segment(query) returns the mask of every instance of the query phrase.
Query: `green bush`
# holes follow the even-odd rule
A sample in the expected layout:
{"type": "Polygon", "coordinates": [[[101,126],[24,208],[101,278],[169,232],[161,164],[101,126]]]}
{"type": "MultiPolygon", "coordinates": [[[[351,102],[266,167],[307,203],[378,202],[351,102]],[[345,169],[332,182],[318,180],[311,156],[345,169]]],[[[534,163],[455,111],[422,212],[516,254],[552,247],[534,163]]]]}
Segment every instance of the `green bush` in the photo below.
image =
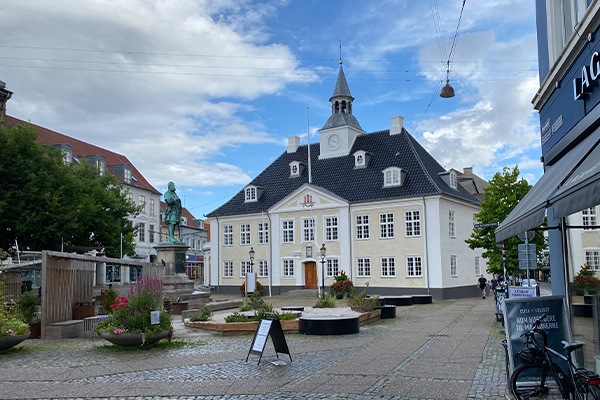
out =
{"type": "Polygon", "coordinates": [[[102,301],[102,305],[106,313],[111,314],[113,310],[109,307],[114,304],[116,299],[118,298],[118,292],[111,286],[109,289],[104,292],[104,300],[102,301]]]}
{"type": "Polygon", "coordinates": [[[367,295],[368,283],[367,288],[360,293],[354,290],[347,302],[348,306],[354,311],[359,312],[369,312],[375,310],[377,306],[381,305],[381,301],[378,296],[372,298],[368,298],[367,295]]]}
{"type": "Polygon", "coordinates": [[[233,312],[235,313],[229,315],[225,317],[225,321],[226,323],[237,322],[250,322],[254,320],[247,316],[239,313],[240,312],[233,312]]]}
{"type": "Polygon", "coordinates": [[[326,295],[326,297],[323,293],[314,307],[313,305],[313,308],[335,308],[336,306],[335,300],[333,296],[329,295],[326,295]]]}
{"type": "Polygon", "coordinates": [[[269,309],[269,307],[272,312],[272,306],[269,304],[265,303],[265,302],[260,292],[256,291],[254,291],[248,302],[249,306],[254,310],[269,309]]]}
{"type": "Polygon", "coordinates": [[[20,335],[29,333],[28,325],[14,316],[13,307],[8,305],[10,299],[6,293],[6,289],[4,279],[4,275],[0,273],[0,337],[20,335]]]}
{"type": "Polygon", "coordinates": [[[281,321],[288,320],[293,320],[297,319],[297,314],[292,312],[286,311],[285,312],[279,313],[277,313],[278,317],[281,321]]]}
{"type": "Polygon", "coordinates": [[[37,293],[31,291],[27,291],[22,293],[19,300],[16,303],[16,313],[17,317],[21,319],[24,323],[29,324],[35,323],[39,322],[37,315],[37,305],[38,297],[37,293]]]}
{"type": "Polygon", "coordinates": [[[190,317],[190,321],[192,322],[201,321],[207,321],[212,316],[212,312],[210,311],[206,305],[204,305],[202,309],[202,311],[200,315],[194,315],[190,317]]]}
{"type": "Polygon", "coordinates": [[[240,305],[239,312],[243,312],[250,311],[252,309],[250,305],[248,304],[243,304],[241,307],[240,305]]]}

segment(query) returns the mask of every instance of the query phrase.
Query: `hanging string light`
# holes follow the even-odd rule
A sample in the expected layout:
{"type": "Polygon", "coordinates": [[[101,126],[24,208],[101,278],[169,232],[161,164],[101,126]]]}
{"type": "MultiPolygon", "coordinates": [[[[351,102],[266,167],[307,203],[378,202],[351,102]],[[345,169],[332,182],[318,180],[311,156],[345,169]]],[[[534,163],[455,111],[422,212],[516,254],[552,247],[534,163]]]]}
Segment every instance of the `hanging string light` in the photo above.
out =
{"type": "Polygon", "coordinates": [[[440,93],[440,97],[445,98],[451,98],[455,96],[454,88],[450,86],[449,81],[450,63],[452,59],[454,50],[456,46],[456,43],[458,35],[459,29],[466,0],[463,0],[462,6],[455,34],[450,52],[448,56],[446,71],[446,85],[442,88],[440,93]]]}

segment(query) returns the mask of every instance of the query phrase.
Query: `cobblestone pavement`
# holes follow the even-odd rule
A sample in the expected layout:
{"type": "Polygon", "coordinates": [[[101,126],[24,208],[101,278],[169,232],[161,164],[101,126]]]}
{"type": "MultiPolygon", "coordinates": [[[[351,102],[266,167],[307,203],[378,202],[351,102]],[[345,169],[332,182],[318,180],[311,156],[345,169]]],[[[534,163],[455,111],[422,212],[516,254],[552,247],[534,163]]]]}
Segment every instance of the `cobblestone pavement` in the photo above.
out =
{"type": "MultiPolygon", "coordinates": [[[[180,346],[162,346],[146,349],[122,350],[100,339],[28,340],[19,346],[0,354],[0,398],[5,399],[230,399],[353,399],[357,400],[412,399],[505,399],[504,350],[500,343],[504,329],[495,319],[493,299],[477,298],[435,302],[431,304],[397,308],[397,318],[380,321],[362,326],[359,334],[340,336],[310,336],[285,333],[292,359],[291,363],[287,355],[279,355],[288,365],[280,366],[272,364],[277,358],[269,339],[261,362],[257,365],[258,357],[252,356],[246,361],[253,335],[225,336],[184,327],[179,321],[175,322],[175,336],[180,346]]],[[[302,300],[287,298],[288,305],[298,305],[302,300]]]]}

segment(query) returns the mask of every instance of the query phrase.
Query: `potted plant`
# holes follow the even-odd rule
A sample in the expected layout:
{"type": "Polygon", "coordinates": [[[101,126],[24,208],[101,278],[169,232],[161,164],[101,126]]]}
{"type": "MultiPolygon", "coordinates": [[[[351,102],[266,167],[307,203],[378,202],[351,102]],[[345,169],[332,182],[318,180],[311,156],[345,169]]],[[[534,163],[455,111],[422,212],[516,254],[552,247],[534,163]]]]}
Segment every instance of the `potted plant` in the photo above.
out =
{"type": "Polygon", "coordinates": [[[100,321],[95,331],[103,338],[115,344],[122,346],[135,346],[151,344],[168,336],[172,333],[171,316],[168,312],[162,309],[162,299],[163,293],[162,282],[157,279],[147,276],[139,281],[129,289],[128,297],[119,297],[115,299],[113,304],[109,306],[111,313],[109,317],[100,321]],[[154,322],[151,316],[153,311],[158,311],[158,319],[154,322]]]}
{"type": "Polygon", "coordinates": [[[353,292],[354,288],[353,282],[351,281],[343,270],[340,270],[339,273],[334,276],[334,282],[331,286],[331,292],[333,296],[339,299],[343,298],[344,296],[349,297],[352,292],[353,292]]]}
{"type": "Polygon", "coordinates": [[[575,276],[572,286],[573,291],[577,294],[584,295],[592,294],[600,291],[600,280],[595,277],[595,273],[593,269],[590,265],[584,264],[581,268],[577,276],[575,276]]]}
{"type": "Polygon", "coordinates": [[[38,294],[32,291],[24,291],[16,303],[16,308],[15,310],[16,314],[24,323],[28,324],[30,333],[29,339],[36,339],[41,337],[41,324],[39,319],[37,316],[37,310],[38,294]]]}
{"type": "Polygon", "coordinates": [[[172,314],[175,315],[181,315],[183,311],[188,309],[188,302],[186,301],[182,301],[182,299],[181,298],[177,298],[175,302],[172,303],[172,314]]]}

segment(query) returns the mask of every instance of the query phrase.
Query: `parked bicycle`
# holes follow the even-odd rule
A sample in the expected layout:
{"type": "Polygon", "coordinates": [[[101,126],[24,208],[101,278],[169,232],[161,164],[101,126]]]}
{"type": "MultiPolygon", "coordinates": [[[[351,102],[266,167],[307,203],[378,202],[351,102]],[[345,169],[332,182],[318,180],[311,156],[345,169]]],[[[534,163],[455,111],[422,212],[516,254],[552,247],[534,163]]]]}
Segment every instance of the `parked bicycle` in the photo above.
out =
{"type": "Polygon", "coordinates": [[[584,368],[577,368],[573,362],[571,352],[582,347],[583,343],[569,343],[562,340],[566,356],[548,346],[547,333],[539,327],[547,315],[543,315],[533,323],[532,328],[521,336],[525,336],[525,348],[519,351],[515,356],[522,364],[515,369],[509,380],[509,386],[516,399],[526,399],[547,398],[558,394],[562,399],[573,400],[591,399],[600,400],[600,376],[584,368]],[[559,365],[552,358],[562,359],[567,363],[568,369],[565,373],[559,365]],[[538,342],[540,337],[543,343],[538,342]]]}

